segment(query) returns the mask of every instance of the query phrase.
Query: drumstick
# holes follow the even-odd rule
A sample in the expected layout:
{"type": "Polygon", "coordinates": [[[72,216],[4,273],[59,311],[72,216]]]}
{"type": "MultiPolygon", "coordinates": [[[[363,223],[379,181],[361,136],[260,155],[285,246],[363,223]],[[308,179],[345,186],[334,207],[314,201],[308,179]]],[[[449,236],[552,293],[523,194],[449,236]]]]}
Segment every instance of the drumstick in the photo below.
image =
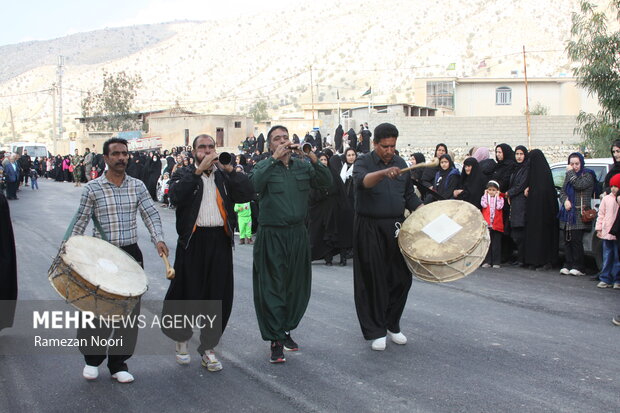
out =
{"type": "Polygon", "coordinates": [[[175,277],[175,272],[174,268],[171,267],[167,257],[165,254],[161,256],[165,264],[166,268],[166,278],[170,280],[174,279],[175,277]]]}
{"type": "Polygon", "coordinates": [[[405,173],[405,172],[419,168],[431,167],[435,167],[439,165],[439,162],[437,158],[435,158],[430,162],[417,164],[410,167],[404,168],[400,170],[400,174],[405,173]]]}

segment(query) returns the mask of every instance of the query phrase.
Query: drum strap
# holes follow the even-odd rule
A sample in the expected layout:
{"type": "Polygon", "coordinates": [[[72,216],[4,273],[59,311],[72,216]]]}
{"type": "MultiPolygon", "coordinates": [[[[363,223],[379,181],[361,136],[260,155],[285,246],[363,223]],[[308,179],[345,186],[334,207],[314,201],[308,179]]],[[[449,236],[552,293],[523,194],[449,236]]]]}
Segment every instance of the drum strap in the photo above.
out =
{"type": "MultiPolygon", "coordinates": [[[[102,239],[105,241],[109,241],[106,234],[103,230],[100,223],[94,214],[90,217],[93,221],[95,227],[100,234],[102,239]]],[[[73,218],[67,229],[67,230],[63,238],[63,241],[67,241],[71,235],[78,218],[78,213],[76,213],[73,218]]]]}

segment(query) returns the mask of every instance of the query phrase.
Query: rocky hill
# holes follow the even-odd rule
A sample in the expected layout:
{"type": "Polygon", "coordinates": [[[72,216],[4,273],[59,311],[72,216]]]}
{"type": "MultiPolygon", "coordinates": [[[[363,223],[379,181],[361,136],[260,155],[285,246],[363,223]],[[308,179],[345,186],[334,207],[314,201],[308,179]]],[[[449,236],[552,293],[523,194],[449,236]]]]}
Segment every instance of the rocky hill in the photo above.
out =
{"type": "Polygon", "coordinates": [[[570,33],[571,13],[578,9],[578,0],[440,0],[364,0],[335,2],[319,0],[297,8],[243,18],[201,22],[181,22],[111,29],[76,34],[53,40],[22,43],[0,47],[0,140],[10,134],[9,105],[12,110],[17,133],[23,136],[35,134],[43,139],[49,136],[52,124],[52,96],[48,91],[57,80],[55,63],[59,54],[67,56],[63,84],[64,119],[67,130],[74,130],[71,120],[80,114],[80,100],[84,91],[100,89],[103,70],[140,73],[144,83],[137,100],[137,109],[146,110],[170,107],[178,103],[186,109],[204,112],[243,113],[258,99],[267,100],[271,111],[297,111],[300,103],[310,101],[310,65],[317,101],[335,101],[337,92],[346,101],[361,100],[361,94],[372,85],[374,101],[415,101],[414,77],[444,76],[509,77],[512,71],[522,72],[522,46],[528,50],[528,75],[532,77],[556,76],[562,73],[570,74],[570,66],[563,49],[570,33]],[[447,70],[453,62],[455,70],[447,70]]]}

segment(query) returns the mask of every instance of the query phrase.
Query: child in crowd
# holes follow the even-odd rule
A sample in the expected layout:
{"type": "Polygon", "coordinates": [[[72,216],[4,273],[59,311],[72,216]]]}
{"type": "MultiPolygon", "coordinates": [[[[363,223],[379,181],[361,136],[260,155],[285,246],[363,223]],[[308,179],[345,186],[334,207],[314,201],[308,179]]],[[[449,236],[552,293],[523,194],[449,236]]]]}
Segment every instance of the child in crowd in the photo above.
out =
{"type": "Polygon", "coordinates": [[[234,209],[238,216],[238,224],[239,230],[240,244],[253,244],[252,237],[252,226],[251,209],[249,201],[248,203],[239,204],[235,204],[234,209]]]}
{"type": "Polygon", "coordinates": [[[90,179],[93,180],[97,178],[98,176],[97,168],[94,165],[91,169],[90,174],[90,179]]]}
{"type": "Polygon", "coordinates": [[[499,190],[499,183],[491,179],[487,184],[485,192],[481,198],[482,213],[487,223],[490,233],[491,244],[482,267],[487,268],[491,267],[496,268],[500,268],[501,254],[501,239],[504,228],[503,221],[503,215],[502,211],[504,204],[504,199],[499,190]]]}
{"type": "Polygon", "coordinates": [[[603,247],[603,256],[602,269],[598,275],[600,281],[596,286],[600,288],[611,288],[620,289],[620,263],[616,237],[609,232],[614,223],[619,207],[616,198],[620,189],[620,174],[615,174],[610,181],[611,193],[606,195],[601,202],[599,209],[595,228],[597,236],[602,239],[603,247]]]}
{"type": "Polygon", "coordinates": [[[36,186],[37,191],[39,189],[38,184],[38,178],[39,176],[37,170],[33,168],[33,169],[30,170],[31,188],[33,190],[34,190],[36,186]]]}

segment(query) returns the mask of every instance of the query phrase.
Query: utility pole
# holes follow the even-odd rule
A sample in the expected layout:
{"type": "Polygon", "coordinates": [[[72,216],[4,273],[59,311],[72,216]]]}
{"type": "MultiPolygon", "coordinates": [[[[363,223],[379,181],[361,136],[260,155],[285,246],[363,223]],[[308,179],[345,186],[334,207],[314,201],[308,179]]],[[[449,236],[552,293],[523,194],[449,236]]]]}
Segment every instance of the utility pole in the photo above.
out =
{"type": "Polygon", "coordinates": [[[313,82],[312,65],[310,65],[310,84],[311,93],[312,113],[312,127],[314,131],[315,123],[314,104],[314,97],[313,82]]]}
{"type": "Polygon", "coordinates": [[[53,109],[52,116],[52,136],[51,136],[53,144],[53,153],[56,154],[57,152],[57,137],[56,132],[57,134],[56,123],[56,85],[55,82],[50,90],[50,91],[52,98],[53,109]]]}
{"type": "Polygon", "coordinates": [[[529,107],[528,84],[527,76],[526,55],[525,46],[523,46],[524,71],[525,86],[526,108],[526,116],[527,130],[528,144],[528,148],[532,148],[531,143],[531,123],[529,107]]]}
{"type": "Polygon", "coordinates": [[[58,56],[58,64],[57,68],[58,80],[58,93],[59,97],[58,110],[58,139],[62,140],[63,136],[63,125],[62,116],[63,112],[62,105],[62,79],[64,68],[64,56],[58,56]]]}
{"type": "Polygon", "coordinates": [[[14,120],[11,106],[9,106],[10,119],[11,123],[11,128],[12,132],[13,140],[15,143],[17,141],[15,129],[14,120]]]}

